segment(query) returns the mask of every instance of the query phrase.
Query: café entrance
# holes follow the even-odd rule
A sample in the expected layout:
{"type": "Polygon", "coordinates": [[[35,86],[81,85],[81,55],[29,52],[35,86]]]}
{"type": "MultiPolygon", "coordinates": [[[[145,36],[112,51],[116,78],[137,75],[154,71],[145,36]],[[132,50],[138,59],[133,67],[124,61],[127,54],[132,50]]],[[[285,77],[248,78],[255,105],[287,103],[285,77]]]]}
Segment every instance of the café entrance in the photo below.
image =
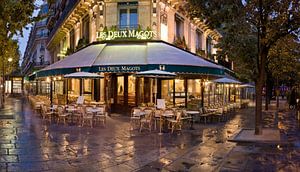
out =
{"type": "Polygon", "coordinates": [[[137,78],[131,74],[125,73],[121,74],[111,74],[111,87],[109,88],[111,91],[111,96],[110,96],[112,111],[114,113],[122,113],[127,112],[133,107],[137,105],[137,90],[136,92],[137,86],[137,78]]]}

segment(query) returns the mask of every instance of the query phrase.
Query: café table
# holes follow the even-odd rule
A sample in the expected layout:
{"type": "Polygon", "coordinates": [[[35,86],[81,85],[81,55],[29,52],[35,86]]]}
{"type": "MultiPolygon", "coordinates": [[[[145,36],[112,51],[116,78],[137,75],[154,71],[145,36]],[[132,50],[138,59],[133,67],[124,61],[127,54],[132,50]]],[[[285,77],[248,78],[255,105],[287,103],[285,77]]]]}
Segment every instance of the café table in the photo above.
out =
{"type": "Polygon", "coordinates": [[[193,127],[194,119],[194,115],[200,114],[199,113],[199,111],[194,111],[188,110],[190,111],[186,111],[187,114],[191,116],[191,117],[192,122],[190,128],[191,130],[195,130],[193,127]]]}
{"type": "MultiPolygon", "coordinates": [[[[164,122],[167,118],[171,118],[175,116],[174,114],[170,113],[162,113],[160,116],[160,130],[159,135],[160,135],[164,134],[162,132],[163,125],[162,124],[166,122],[164,122]]],[[[163,127],[166,128],[166,126],[163,127]]]]}

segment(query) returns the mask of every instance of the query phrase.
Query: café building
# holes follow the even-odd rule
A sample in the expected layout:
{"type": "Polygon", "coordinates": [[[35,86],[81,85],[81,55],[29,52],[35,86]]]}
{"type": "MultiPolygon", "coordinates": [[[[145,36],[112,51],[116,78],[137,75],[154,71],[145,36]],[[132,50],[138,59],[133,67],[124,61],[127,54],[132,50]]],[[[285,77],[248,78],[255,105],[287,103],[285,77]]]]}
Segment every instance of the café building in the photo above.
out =
{"type": "Polygon", "coordinates": [[[230,95],[230,90],[211,82],[211,80],[232,74],[231,63],[226,60],[220,65],[214,55],[217,50],[214,46],[221,36],[217,31],[210,30],[197,18],[191,20],[184,10],[184,2],[172,0],[167,1],[149,0],[128,1],[120,0],[99,0],[71,1],[66,0],[49,5],[53,12],[48,22],[50,33],[47,48],[51,55],[53,64],[35,73],[37,93],[49,95],[57,102],[62,100],[66,103],[74,102],[79,95],[83,95],[87,101],[105,102],[111,108],[112,112],[122,112],[136,105],[154,103],[154,97],[165,99],[168,105],[185,107],[194,106],[204,106],[224,99],[224,94],[230,95]],[[143,71],[155,69],[176,73],[176,79],[158,78],[156,83],[154,78],[143,78],[134,76],[138,72],[143,71]],[[81,71],[96,73],[104,77],[90,79],[84,78],[65,79],[64,75],[81,71]]]}

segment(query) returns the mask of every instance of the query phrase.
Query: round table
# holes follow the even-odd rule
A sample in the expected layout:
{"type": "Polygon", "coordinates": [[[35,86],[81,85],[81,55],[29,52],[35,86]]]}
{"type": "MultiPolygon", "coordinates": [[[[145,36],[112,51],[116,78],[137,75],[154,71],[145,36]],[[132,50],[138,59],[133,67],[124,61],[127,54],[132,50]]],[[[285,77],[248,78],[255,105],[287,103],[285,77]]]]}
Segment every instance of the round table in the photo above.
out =
{"type": "Polygon", "coordinates": [[[191,130],[195,130],[193,127],[194,119],[194,115],[199,114],[199,111],[186,111],[187,114],[191,115],[192,119],[192,122],[190,128],[191,130]]]}

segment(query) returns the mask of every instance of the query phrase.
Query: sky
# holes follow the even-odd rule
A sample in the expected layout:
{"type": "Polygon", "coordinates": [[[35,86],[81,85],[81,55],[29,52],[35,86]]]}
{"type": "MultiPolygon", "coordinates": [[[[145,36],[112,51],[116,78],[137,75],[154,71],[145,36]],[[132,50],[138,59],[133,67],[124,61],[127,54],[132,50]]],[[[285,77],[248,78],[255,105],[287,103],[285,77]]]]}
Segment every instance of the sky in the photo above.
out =
{"type": "MultiPolygon", "coordinates": [[[[33,24],[30,24],[26,26],[28,29],[23,28],[23,37],[20,36],[22,35],[18,35],[14,38],[18,39],[19,45],[19,49],[21,53],[20,64],[21,64],[26,47],[30,32],[32,25],[33,24]]],[[[35,5],[38,7],[40,7],[41,4],[43,4],[43,0],[36,0],[35,5]]],[[[37,11],[36,9],[32,15],[35,16],[38,14],[39,9],[37,9],[37,11]]]]}

